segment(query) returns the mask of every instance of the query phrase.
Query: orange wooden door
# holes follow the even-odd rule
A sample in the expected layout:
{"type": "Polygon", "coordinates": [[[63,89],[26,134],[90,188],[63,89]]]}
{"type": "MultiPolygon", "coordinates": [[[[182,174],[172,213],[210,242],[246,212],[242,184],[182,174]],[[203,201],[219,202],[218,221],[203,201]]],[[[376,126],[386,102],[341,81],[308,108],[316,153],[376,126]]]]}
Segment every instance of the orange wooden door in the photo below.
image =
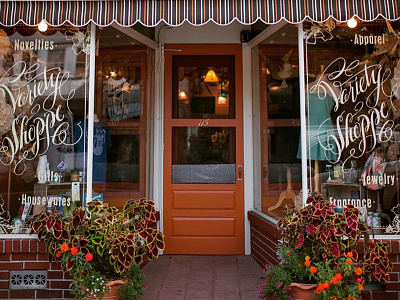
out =
{"type": "Polygon", "coordinates": [[[167,45],[165,52],[165,92],[164,201],[164,225],[166,245],[165,254],[244,254],[244,247],[243,142],[241,45],[167,45]],[[213,71],[216,76],[208,77],[209,71],[213,71]]]}

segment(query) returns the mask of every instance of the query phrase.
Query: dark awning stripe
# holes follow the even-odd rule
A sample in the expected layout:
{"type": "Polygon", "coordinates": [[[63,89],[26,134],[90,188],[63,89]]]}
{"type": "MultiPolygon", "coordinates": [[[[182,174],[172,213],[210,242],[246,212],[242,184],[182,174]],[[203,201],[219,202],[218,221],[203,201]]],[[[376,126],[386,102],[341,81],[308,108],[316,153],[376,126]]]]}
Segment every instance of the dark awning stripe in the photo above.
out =
{"type": "Polygon", "coordinates": [[[17,0],[9,1],[0,0],[0,23],[6,26],[12,26],[22,21],[26,24],[34,26],[44,19],[54,26],[60,26],[67,22],[77,26],[85,26],[91,21],[100,26],[107,26],[114,21],[123,26],[130,26],[138,22],[146,26],[155,26],[162,21],[171,26],[177,26],[186,21],[196,25],[200,25],[212,21],[218,24],[225,25],[237,20],[244,24],[251,24],[259,20],[269,24],[276,23],[283,19],[291,23],[299,23],[308,18],[316,22],[321,22],[331,17],[339,21],[345,21],[355,15],[366,21],[371,21],[379,17],[391,20],[399,20],[399,6],[400,0],[136,0],[92,1],[21,1],[17,0]]]}

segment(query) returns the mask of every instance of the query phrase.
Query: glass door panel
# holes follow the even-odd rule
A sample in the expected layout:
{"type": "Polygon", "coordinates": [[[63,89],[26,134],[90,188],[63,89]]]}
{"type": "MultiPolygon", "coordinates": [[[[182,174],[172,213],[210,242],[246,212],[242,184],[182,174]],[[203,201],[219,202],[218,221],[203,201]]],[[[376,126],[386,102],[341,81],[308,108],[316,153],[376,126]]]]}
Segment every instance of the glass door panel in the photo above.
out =
{"type": "Polygon", "coordinates": [[[236,183],[236,172],[235,168],[236,158],[236,145],[235,128],[219,127],[174,127],[172,133],[172,184],[232,184],[236,183]]]}
{"type": "Polygon", "coordinates": [[[181,56],[174,58],[173,83],[173,118],[186,119],[219,119],[234,118],[235,112],[235,101],[234,82],[235,78],[234,61],[234,56],[215,56],[211,57],[201,56],[181,56]]]}

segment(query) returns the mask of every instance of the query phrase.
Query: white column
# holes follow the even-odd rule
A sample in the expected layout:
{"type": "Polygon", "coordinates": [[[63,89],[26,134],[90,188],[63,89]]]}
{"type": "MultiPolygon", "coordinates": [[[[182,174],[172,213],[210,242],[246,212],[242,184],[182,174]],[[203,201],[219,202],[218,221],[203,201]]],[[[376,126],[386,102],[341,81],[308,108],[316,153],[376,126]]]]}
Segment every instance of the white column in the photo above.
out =
{"type": "Polygon", "coordinates": [[[298,44],[299,66],[299,75],[300,97],[300,114],[301,136],[301,147],[302,159],[301,163],[302,173],[302,196],[303,206],[305,205],[308,194],[307,179],[307,146],[306,144],[307,140],[306,123],[306,101],[305,78],[305,67],[304,44],[304,40],[303,23],[298,24],[298,44]]]}
{"type": "Polygon", "coordinates": [[[244,149],[244,172],[245,176],[243,177],[244,183],[244,198],[245,228],[245,255],[251,255],[250,228],[250,224],[247,212],[254,208],[254,198],[253,187],[254,183],[253,176],[253,136],[252,103],[252,79],[251,68],[252,64],[251,59],[251,48],[246,44],[242,44],[242,48],[243,92],[243,129],[244,137],[243,135],[244,149]]]}
{"type": "MultiPolygon", "coordinates": [[[[153,173],[153,199],[154,199],[156,208],[160,213],[159,229],[164,231],[163,222],[163,193],[164,157],[164,62],[163,43],[159,41],[159,47],[155,52],[155,95],[153,119],[152,126],[153,126],[154,134],[153,147],[154,151],[153,155],[154,159],[153,166],[154,166],[153,173]]],[[[160,40],[163,40],[164,31],[160,29],[160,40]]]]}
{"type": "Polygon", "coordinates": [[[91,33],[90,45],[89,80],[89,96],[88,111],[87,120],[88,132],[87,163],[87,167],[86,171],[87,175],[87,201],[91,201],[92,197],[92,189],[93,167],[93,141],[94,125],[93,118],[94,114],[95,92],[95,72],[96,44],[96,25],[92,22],[90,27],[91,33]]]}

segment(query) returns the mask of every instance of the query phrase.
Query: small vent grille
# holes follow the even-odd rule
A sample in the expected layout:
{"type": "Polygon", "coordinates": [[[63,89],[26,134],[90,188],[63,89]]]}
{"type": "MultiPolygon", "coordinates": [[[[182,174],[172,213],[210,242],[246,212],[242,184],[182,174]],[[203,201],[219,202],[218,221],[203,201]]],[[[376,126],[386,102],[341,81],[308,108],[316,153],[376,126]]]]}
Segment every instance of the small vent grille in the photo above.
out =
{"type": "Polygon", "coordinates": [[[28,271],[10,271],[10,289],[46,289],[47,281],[47,270],[34,271],[30,270],[28,271]]]}

